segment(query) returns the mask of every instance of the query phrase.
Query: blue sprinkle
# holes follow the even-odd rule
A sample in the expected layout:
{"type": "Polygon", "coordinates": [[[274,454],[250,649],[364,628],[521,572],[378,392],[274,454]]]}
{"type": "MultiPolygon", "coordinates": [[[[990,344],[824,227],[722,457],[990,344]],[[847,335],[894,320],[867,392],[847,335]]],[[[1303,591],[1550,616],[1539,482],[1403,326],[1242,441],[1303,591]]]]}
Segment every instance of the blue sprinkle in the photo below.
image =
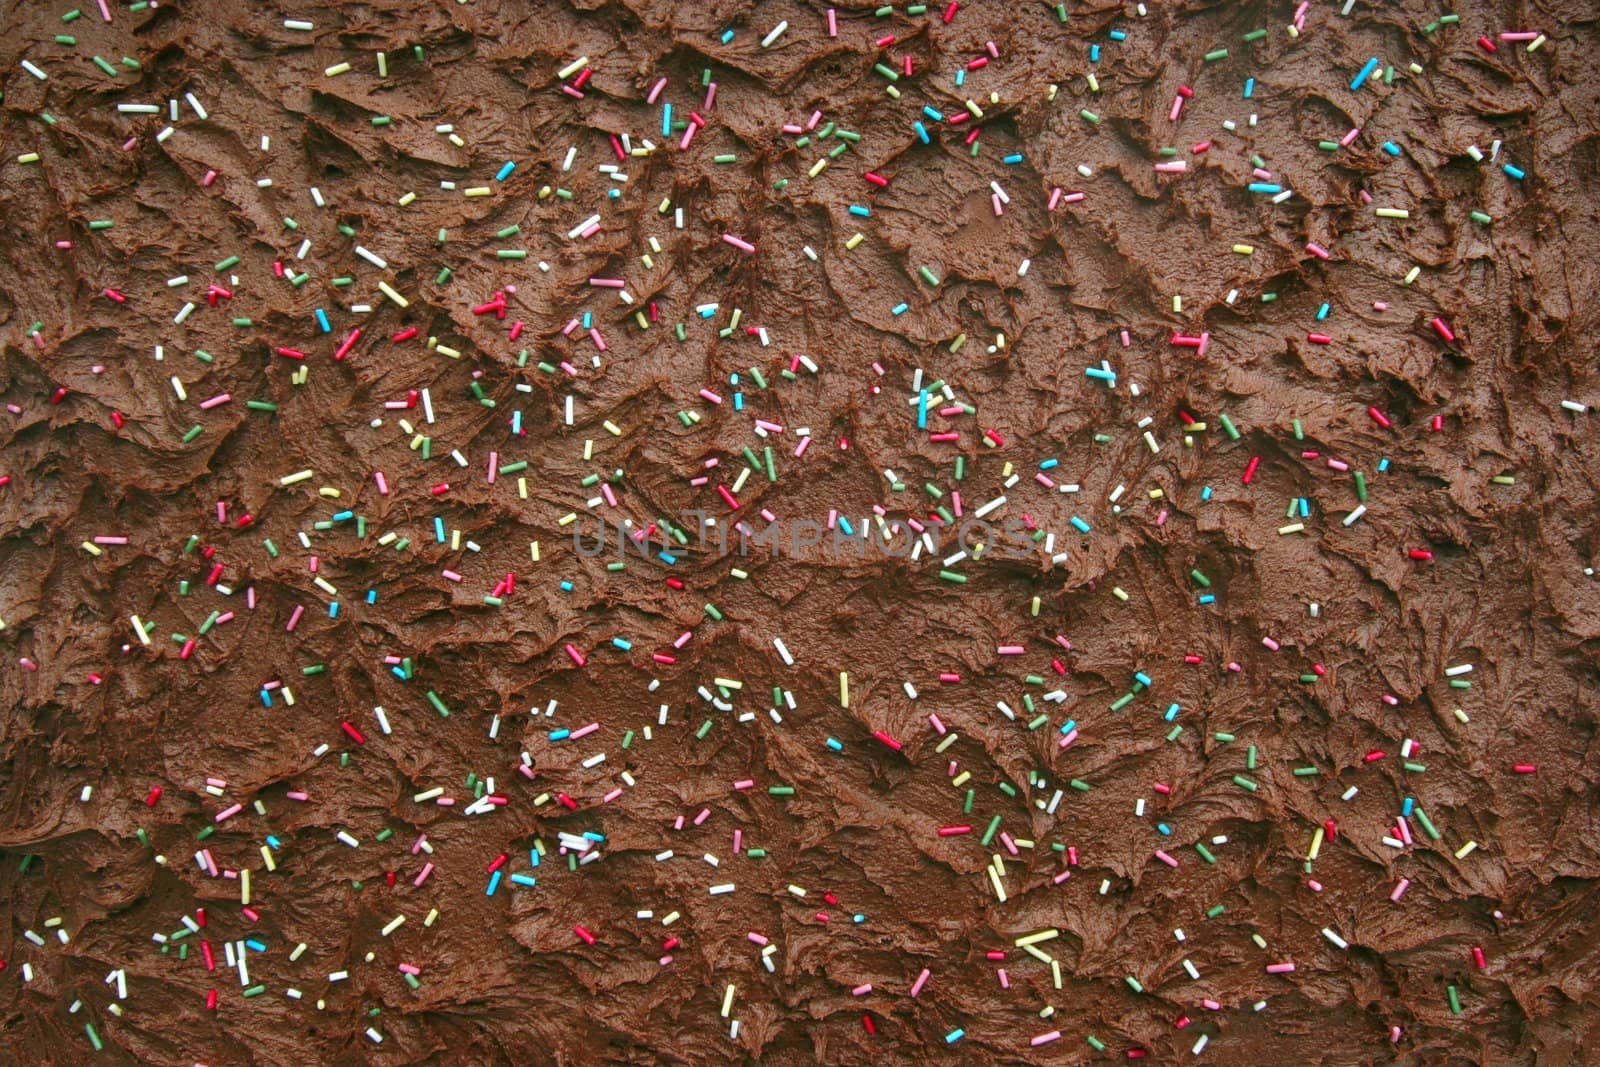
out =
{"type": "Polygon", "coordinates": [[[1110,39],[1118,42],[1125,41],[1127,36],[1126,31],[1116,30],[1112,30],[1109,34],[1110,39]]]}
{"type": "Polygon", "coordinates": [[[734,36],[734,32],[731,28],[724,31],[721,37],[721,43],[726,44],[732,40],[734,36]]]}
{"type": "Polygon", "coordinates": [[[1378,470],[1380,473],[1387,472],[1391,461],[1386,457],[1381,459],[1378,465],[1378,470]]]}
{"type": "Polygon", "coordinates": [[[915,132],[923,144],[927,144],[931,143],[929,134],[921,122],[918,121],[913,123],[915,132]]]}
{"type": "Polygon", "coordinates": [[[493,896],[498,888],[502,878],[501,871],[497,870],[491,876],[486,891],[486,896],[493,896]]]}
{"type": "Polygon", "coordinates": [[[271,692],[263,688],[260,692],[261,699],[264,706],[270,708],[271,706],[271,692]]]}
{"type": "Polygon", "coordinates": [[[733,405],[735,411],[743,411],[743,396],[742,392],[733,394],[733,405]]]}
{"type": "Polygon", "coordinates": [[[1307,499],[1302,497],[1299,502],[1300,516],[1303,518],[1309,517],[1309,504],[1307,499]]]}
{"type": "Polygon", "coordinates": [[[512,421],[512,432],[513,436],[521,436],[522,411],[518,410],[513,412],[512,421]]]}
{"type": "Polygon", "coordinates": [[[607,196],[611,199],[620,199],[621,195],[621,190],[616,188],[608,189],[607,196]]]}
{"type": "Polygon", "coordinates": [[[909,305],[903,302],[891,310],[893,315],[897,317],[905,313],[908,309],[909,305]]]}
{"type": "Polygon", "coordinates": [[[1203,502],[1209,502],[1213,492],[1212,487],[1207,486],[1202,489],[1201,498],[1203,502]]]}
{"type": "Polygon", "coordinates": [[[1156,829],[1163,836],[1171,836],[1172,830],[1166,823],[1158,823],[1156,829]]]}
{"type": "Polygon", "coordinates": [[[917,425],[919,429],[924,429],[927,425],[928,394],[925,389],[920,391],[919,398],[917,416],[917,425]]]}
{"type": "Polygon", "coordinates": [[[436,516],[434,520],[434,526],[437,543],[443,543],[446,541],[445,528],[441,517],[436,516]]]}
{"type": "Polygon", "coordinates": [[[1393,157],[1398,157],[1401,153],[1400,148],[1391,141],[1386,141],[1382,146],[1383,151],[1393,157]]]}
{"type": "Polygon", "coordinates": [[[1410,797],[1406,797],[1403,802],[1402,809],[1402,817],[1411,817],[1414,806],[1414,798],[1410,797]]]}
{"type": "Polygon", "coordinates": [[[663,104],[662,121],[662,133],[663,137],[670,136],[671,132],[672,118],[671,120],[672,108],[671,102],[663,104]]]}
{"type": "Polygon", "coordinates": [[[318,307],[314,313],[320,328],[323,333],[327,333],[331,332],[331,326],[324,310],[318,307]]]}
{"type": "Polygon", "coordinates": [[[953,1044],[965,1036],[965,1029],[958,1028],[949,1032],[944,1039],[947,1045],[953,1044]]]}
{"type": "Polygon", "coordinates": [[[552,742],[561,741],[567,739],[570,735],[570,730],[566,728],[559,728],[548,732],[548,740],[552,742]]]}
{"type": "Polygon", "coordinates": [[[1525,177],[1525,172],[1520,168],[1511,164],[1505,164],[1503,167],[1504,172],[1513,179],[1520,181],[1525,177]]]}
{"type": "Polygon", "coordinates": [[[1085,375],[1097,379],[1111,381],[1115,381],[1115,374],[1102,368],[1090,366],[1085,368],[1085,375]]]}
{"type": "Polygon", "coordinates": [[[1243,95],[1243,99],[1252,99],[1255,82],[1253,78],[1247,78],[1244,86],[1243,95]]]}
{"type": "Polygon", "coordinates": [[[669,565],[675,564],[677,557],[664,551],[658,553],[658,558],[669,565]]]}
{"type": "Polygon", "coordinates": [[[1134,677],[1139,683],[1148,688],[1153,687],[1153,682],[1150,677],[1142,672],[1135,672],[1134,677]]]}
{"type": "Polygon", "coordinates": [[[398,678],[402,680],[408,680],[404,671],[398,666],[393,666],[391,669],[392,673],[398,678]]]}
{"type": "Polygon", "coordinates": [[[1249,192],[1267,194],[1275,194],[1281,191],[1281,185],[1275,183],[1253,182],[1247,186],[1249,192]]]}
{"type": "Polygon", "coordinates": [[[541,859],[540,853],[537,848],[530,848],[530,865],[535,868],[540,867],[541,859]]]}
{"type": "Polygon", "coordinates": [[[1075,720],[1069,719],[1061,726],[1060,731],[1063,735],[1070,733],[1077,725],[1075,720]]]}
{"type": "Polygon", "coordinates": [[[1007,165],[1015,165],[1021,163],[1024,157],[1020,152],[1004,156],[1002,162],[1007,165]]]}
{"type": "Polygon", "coordinates": [[[274,850],[281,848],[281,841],[274,835],[268,835],[265,840],[270,847],[274,850]]]}
{"type": "Polygon", "coordinates": [[[333,522],[342,522],[347,521],[353,517],[353,512],[349,510],[345,510],[334,514],[332,518],[333,522]]]}
{"type": "Polygon", "coordinates": [[[631,643],[625,639],[620,637],[614,637],[611,642],[615,648],[625,651],[630,651],[632,647],[631,643]]]}
{"type": "Polygon", "coordinates": [[[330,619],[338,617],[339,610],[339,606],[338,602],[331,602],[329,606],[329,615],[330,619]]]}
{"type": "Polygon", "coordinates": [[[1040,462],[1039,466],[1041,470],[1049,470],[1058,466],[1060,460],[1052,458],[1040,462]]]}
{"type": "Polygon", "coordinates": [[[834,738],[830,737],[827,738],[825,743],[828,748],[835,752],[841,752],[843,749],[843,744],[834,738]]]}
{"type": "Polygon", "coordinates": [[[852,922],[856,924],[861,924],[866,922],[867,917],[863,914],[858,913],[852,916],[852,922]]]}
{"type": "Polygon", "coordinates": [[[1089,533],[1091,529],[1090,525],[1079,517],[1075,515],[1068,521],[1081,533],[1089,533]]]}
{"type": "Polygon", "coordinates": [[[527,887],[535,887],[537,883],[534,877],[519,873],[515,873],[510,876],[510,881],[517,885],[527,887]]]}
{"type": "Polygon", "coordinates": [[[740,381],[740,376],[737,371],[729,374],[729,384],[735,386],[739,385],[740,381]]]}
{"type": "Polygon", "coordinates": [[[1100,57],[1100,46],[1097,44],[1092,44],[1090,48],[1090,62],[1098,62],[1100,57]]]}
{"type": "Polygon", "coordinates": [[[248,939],[245,943],[247,947],[259,953],[266,951],[266,944],[256,939],[248,939]]]}
{"type": "Polygon", "coordinates": [[[966,75],[967,71],[963,68],[957,70],[955,77],[955,86],[959,88],[964,85],[966,75]]]}
{"type": "Polygon", "coordinates": [[[854,536],[853,528],[848,519],[841,515],[838,518],[839,525],[847,536],[854,536]]]}
{"type": "Polygon", "coordinates": [[[499,169],[494,180],[502,182],[508,178],[515,169],[516,165],[514,161],[508,161],[499,169]]]}
{"type": "Polygon", "coordinates": [[[860,217],[871,217],[871,212],[870,208],[860,205],[851,204],[848,209],[850,214],[860,217]]]}
{"type": "Polygon", "coordinates": [[[592,327],[593,316],[592,318],[592,312],[585,311],[582,317],[582,326],[586,331],[592,327]]]}
{"type": "Polygon", "coordinates": [[[1360,72],[1351,82],[1349,86],[1351,92],[1357,92],[1361,86],[1377,68],[1380,61],[1376,56],[1366,61],[1360,72]]]}
{"type": "Polygon", "coordinates": [[[570,581],[562,581],[560,584],[560,588],[565,592],[569,592],[573,591],[574,587],[573,583],[570,581]]]}
{"type": "Polygon", "coordinates": [[[1198,599],[1198,603],[1202,605],[1207,605],[1215,602],[1216,597],[1212,594],[1203,594],[1198,599]]]}
{"type": "Polygon", "coordinates": [[[1171,722],[1176,718],[1180,710],[1180,706],[1177,702],[1173,702],[1166,710],[1163,717],[1165,721],[1171,722]]]}
{"type": "Polygon", "coordinates": [[[923,114],[931,120],[935,122],[939,122],[943,121],[943,114],[930,106],[925,105],[923,109],[923,114]]]}
{"type": "Polygon", "coordinates": [[[1325,320],[1330,312],[1330,304],[1326,302],[1321,304],[1315,318],[1319,321],[1325,320]]]}
{"type": "Polygon", "coordinates": [[[599,843],[603,843],[606,839],[604,835],[594,831],[584,831],[582,836],[587,839],[599,843]]]}
{"type": "Polygon", "coordinates": [[[369,589],[366,596],[367,602],[370,605],[375,604],[377,600],[377,591],[374,589],[369,589]]]}

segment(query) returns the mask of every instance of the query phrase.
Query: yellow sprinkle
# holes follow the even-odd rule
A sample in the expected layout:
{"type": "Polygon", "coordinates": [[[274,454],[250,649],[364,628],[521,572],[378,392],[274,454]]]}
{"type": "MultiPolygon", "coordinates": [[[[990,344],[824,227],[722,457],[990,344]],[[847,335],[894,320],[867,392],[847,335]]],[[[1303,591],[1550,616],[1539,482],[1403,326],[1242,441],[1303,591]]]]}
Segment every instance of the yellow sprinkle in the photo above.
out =
{"type": "Polygon", "coordinates": [[[1125,602],[1129,600],[1129,595],[1119,586],[1115,586],[1112,590],[1113,595],[1117,597],[1121,601],[1125,602]]]}
{"type": "Polygon", "coordinates": [[[736,988],[733,983],[729,983],[726,987],[721,1006],[720,1015],[723,1018],[728,1018],[730,1014],[735,994],[736,988]]]}
{"type": "Polygon", "coordinates": [[[97,557],[103,554],[102,550],[91,542],[86,540],[80,544],[84,550],[97,557]]]}
{"type": "Polygon", "coordinates": [[[464,197],[474,198],[477,197],[486,197],[492,195],[492,189],[487,186],[478,186],[474,187],[469,187],[463,190],[464,197]]]}
{"type": "Polygon", "coordinates": [[[403,207],[408,206],[418,197],[414,192],[408,192],[398,199],[398,205],[403,207]]]}
{"type": "Polygon", "coordinates": [[[378,287],[388,298],[400,307],[404,308],[409,306],[409,301],[386,282],[380,280],[378,287]]]}
{"type": "Polygon", "coordinates": [[[564,526],[569,525],[576,520],[577,517],[575,512],[570,512],[558,519],[558,525],[564,526]]]}
{"type": "Polygon", "coordinates": [[[606,419],[602,424],[609,434],[621,437],[622,432],[621,428],[611,421],[606,419]]]}
{"type": "Polygon", "coordinates": [[[245,906],[249,905],[251,901],[250,872],[247,868],[240,870],[239,875],[241,904],[245,906]]]}
{"type": "Polygon", "coordinates": [[[314,471],[310,469],[306,469],[280,478],[280,486],[286,486],[310,479],[314,476],[314,471]]]}
{"type": "Polygon", "coordinates": [[[1254,251],[1254,246],[1247,244],[1240,243],[1232,245],[1232,251],[1238,254],[1245,255],[1252,255],[1254,251]]]}
{"type": "Polygon", "coordinates": [[[839,672],[839,701],[842,708],[849,708],[849,677],[848,672],[839,672]]]}
{"type": "Polygon", "coordinates": [[[1278,528],[1277,532],[1281,535],[1303,532],[1304,528],[1304,523],[1300,522],[1296,522],[1278,528]]]}
{"type": "Polygon", "coordinates": [[[864,234],[857,232],[844,243],[847,250],[854,250],[864,239],[864,234]]]}
{"type": "Polygon", "coordinates": [[[825,157],[816,161],[808,172],[809,177],[815,178],[828,166],[828,161],[825,157]]]}
{"type": "Polygon", "coordinates": [[[1421,266],[1414,266],[1403,279],[1403,284],[1408,286],[1412,284],[1420,274],[1421,266]]]}
{"type": "Polygon", "coordinates": [[[1458,849],[1454,854],[1455,858],[1462,859],[1477,848],[1477,843],[1473,840],[1469,840],[1458,849]]]}
{"type": "Polygon", "coordinates": [[[343,74],[351,70],[351,65],[347,62],[341,62],[325,68],[324,74],[328,77],[335,77],[343,74]]]}
{"type": "Polygon", "coordinates": [[[973,118],[981,121],[984,117],[984,113],[973,100],[969,99],[965,101],[965,105],[972,114],[973,118]]]}
{"type": "Polygon", "coordinates": [[[564,80],[576,74],[589,64],[589,57],[585,56],[581,56],[565,67],[558,71],[558,78],[564,80]]]}

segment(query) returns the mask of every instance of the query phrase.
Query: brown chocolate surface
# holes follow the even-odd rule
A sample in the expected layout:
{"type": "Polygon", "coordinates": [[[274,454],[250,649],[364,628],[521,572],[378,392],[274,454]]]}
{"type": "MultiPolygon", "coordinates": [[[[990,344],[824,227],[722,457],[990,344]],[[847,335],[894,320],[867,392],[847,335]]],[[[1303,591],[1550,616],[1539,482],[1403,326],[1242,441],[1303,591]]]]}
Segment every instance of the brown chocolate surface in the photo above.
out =
{"type": "Polygon", "coordinates": [[[977,2],[876,18],[873,7],[789,2],[191,4],[142,8],[8,3],[0,60],[0,243],[0,702],[0,1016],[10,1060],[165,1063],[1024,1062],[1576,1062],[1600,1043],[1596,551],[1597,14],[1583,1],[1317,4],[1300,21],[1292,4],[1067,4],[977,2]],[[614,549],[621,521],[654,530],[650,552],[614,549]],[[835,512],[876,545],[819,533],[835,512]]]}

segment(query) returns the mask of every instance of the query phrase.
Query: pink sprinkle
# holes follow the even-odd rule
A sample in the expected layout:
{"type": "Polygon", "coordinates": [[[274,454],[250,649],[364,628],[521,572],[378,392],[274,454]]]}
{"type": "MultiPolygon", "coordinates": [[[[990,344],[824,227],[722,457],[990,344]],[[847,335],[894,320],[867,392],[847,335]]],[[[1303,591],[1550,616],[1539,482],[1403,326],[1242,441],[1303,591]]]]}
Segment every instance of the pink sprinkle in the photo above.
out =
{"type": "Polygon", "coordinates": [[[908,994],[913,998],[917,997],[920,993],[932,972],[927,968],[923,968],[911,987],[908,994]]]}
{"type": "Polygon", "coordinates": [[[668,85],[668,79],[662,76],[652,88],[646,98],[646,102],[650,104],[654,104],[662,91],[668,85]]]}
{"type": "Polygon", "coordinates": [[[286,631],[293,632],[304,613],[305,610],[303,606],[297,605],[291,615],[291,617],[286,626],[286,631]]]}
{"type": "Polygon", "coordinates": [[[1277,651],[1280,649],[1280,644],[1270,637],[1263,637],[1262,642],[1263,645],[1270,650],[1277,651]]]}
{"type": "Polygon", "coordinates": [[[1178,861],[1162,850],[1157,850],[1154,854],[1155,858],[1172,868],[1176,868],[1179,866],[1178,861]]]}
{"type": "Polygon", "coordinates": [[[1389,899],[1393,902],[1398,902],[1410,885],[1409,879],[1401,878],[1390,895],[1389,899]]]}
{"type": "Polygon", "coordinates": [[[725,233],[722,237],[723,241],[749,254],[755,253],[755,246],[747,242],[730,233],[725,233]]]}
{"type": "Polygon", "coordinates": [[[862,996],[871,993],[873,988],[870,983],[866,983],[853,988],[851,992],[853,996],[862,996]]]}
{"type": "Polygon", "coordinates": [[[214,822],[220,823],[225,821],[242,810],[242,804],[236,803],[218,812],[214,818],[214,822]]]}
{"type": "Polygon", "coordinates": [[[837,21],[836,10],[833,8],[829,8],[826,15],[827,27],[827,31],[830,38],[837,37],[837,21]]]}
{"type": "Polygon", "coordinates": [[[1267,974],[1278,974],[1291,973],[1295,971],[1295,965],[1292,961],[1267,965],[1265,969],[1267,974]]]}
{"type": "Polygon", "coordinates": [[[569,657],[577,666],[582,667],[585,665],[585,659],[575,646],[568,642],[564,647],[566,652],[569,657]]]}

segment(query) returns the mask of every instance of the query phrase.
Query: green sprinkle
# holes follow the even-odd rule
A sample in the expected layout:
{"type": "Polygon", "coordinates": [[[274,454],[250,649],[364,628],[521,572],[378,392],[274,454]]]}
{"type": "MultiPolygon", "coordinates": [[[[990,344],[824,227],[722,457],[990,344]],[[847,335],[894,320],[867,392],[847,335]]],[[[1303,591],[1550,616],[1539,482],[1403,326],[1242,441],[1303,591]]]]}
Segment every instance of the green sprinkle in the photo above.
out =
{"type": "Polygon", "coordinates": [[[713,721],[709,718],[697,729],[696,736],[696,740],[703,740],[708,734],[713,726],[713,721]]]}
{"type": "Polygon", "coordinates": [[[1195,850],[1207,864],[1216,864],[1215,856],[1208,850],[1204,843],[1200,842],[1196,842],[1194,846],[1195,850]]]}
{"type": "Polygon", "coordinates": [[[1224,732],[1216,732],[1214,735],[1214,740],[1224,743],[1229,743],[1235,740],[1235,735],[1224,732]]]}
{"type": "Polygon", "coordinates": [[[113,220],[93,220],[88,223],[88,229],[92,231],[108,230],[114,226],[113,220]]]}
{"type": "Polygon", "coordinates": [[[450,711],[436,692],[430,689],[426,693],[426,697],[441,717],[450,717],[450,711]]]}
{"type": "Polygon", "coordinates": [[[68,35],[56,35],[54,39],[55,43],[66,46],[75,46],[77,42],[75,37],[68,35]]]}
{"type": "Polygon", "coordinates": [[[1221,904],[1217,904],[1208,909],[1205,914],[1207,919],[1213,919],[1219,916],[1225,912],[1225,906],[1221,904]]]}
{"type": "Polygon", "coordinates": [[[1312,766],[1294,768],[1292,772],[1294,776],[1301,777],[1316,776],[1320,774],[1319,768],[1312,766]]]}
{"type": "Polygon", "coordinates": [[[1223,59],[1228,57],[1230,51],[1226,48],[1221,48],[1205,53],[1204,58],[1205,62],[1212,62],[1223,59]]]}
{"type": "Polygon", "coordinates": [[[1069,786],[1075,790],[1083,792],[1090,791],[1091,787],[1089,784],[1079,779],[1074,778],[1069,781],[1069,786]]]}
{"type": "Polygon", "coordinates": [[[945,569],[941,569],[938,575],[941,579],[960,584],[964,584],[968,581],[967,576],[945,569]]]}
{"type": "Polygon", "coordinates": [[[392,121],[391,117],[387,116],[374,116],[371,120],[371,126],[378,127],[390,125],[392,121]]]}
{"type": "Polygon", "coordinates": [[[1129,975],[1124,978],[1126,983],[1135,993],[1144,993],[1143,985],[1133,975],[1129,975]]]}
{"type": "Polygon", "coordinates": [[[1088,1044],[1097,1051],[1104,1051],[1105,1047],[1104,1042],[1093,1035],[1087,1035],[1085,1039],[1088,1044]]]}
{"type": "Polygon", "coordinates": [[[1252,43],[1266,37],[1268,31],[1264,29],[1251,30],[1243,36],[1243,41],[1247,43],[1252,43]]]}
{"type": "Polygon", "coordinates": [[[993,816],[980,840],[981,845],[987,847],[993,839],[1002,821],[1002,817],[998,814],[993,816]]]}
{"type": "Polygon", "coordinates": [[[81,17],[81,11],[75,8],[68,11],[61,16],[62,23],[69,23],[81,17]]]}
{"type": "Polygon", "coordinates": [[[724,619],[723,613],[712,604],[708,603],[704,607],[704,612],[714,620],[721,621],[724,619]]]}
{"type": "Polygon", "coordinates": [[[939,279],[928,266],[922,266],[918,268],[918,272],[921,277],[928,285],[937,287],[940,284],[939,279]]]}
{"type": "Polygon", "coordinates": [[[1231,440],[1238,441],[1241,435],[1226,413],[1219,414],[1219,420],[1225,432],[1231,440]]]}
{"type": "Polygon", "coordinates": [[[873,69],[892,83],[898,81],[900,77],[899,73],[882,63],[876,63],[873,69]]]}
{"type": "Polygon", "coordinates": [[[767,793],[772,796],[793,796],[797,793],[794,786],[771,786],[767,788],[767,793]]]}
{"type": "Polygon", "coordinates": [[[94,64],[110,77],[115,78],[118,73],[114,67],[101,57],[99,55],[92,57],[94,64]]]}
{"type": "Polygon", "coordinates": [[[1199,585],[1205,588],[1209,588],[1213,585],[1207,576],[1197,569],[1192,569],[1190,573],[1191,578],[1199,585]]]}
{"type": "Polygon", "coordinates": [[[1405,770],[1412,773],[1424,773],[1426,769],[1425,765],[1410,761],[1405,761],[1402,765],[1405,770]]]}
{"type": "Polygon", "coordinates": [[[1457,1015],[1461,1014],[1461,1006],[1456,986],[1451,985],[1446,988],[1451,1012],[1457,1015]]]}
{"type": "Polygon", "coordinates": [[[1439,832],[1424,811],[1419,807],[1414,807],[1414,813],[1430,839],[1439,840],[1441,836],[1439,832]]]}
{"type": "Polygon", "coordinates": [[[1233,783],[1253,793],[1257,791],[1258,787],[1257,783],[1241,775],[1234,775],[1232,778],[1233,783]]]}
{"type": "MultiPolygon", "coordinates": [[[[258,984],[243,991],[242,996],[247,999],[256,997],[262,995],[265,991],[266,987],[262,984],[258,984]]],[[[359,883],[355,883],[356,887],[359,888],[359,883]]]]}
{"type": "MultiPolygon", "coordinates": [[[[93,1024],[91,1023],[86,1023],[84,1029],[89,1040],[95,1051],[103,1051],[103,1044],[93,1024]]],[[[1454,995],[1454,991],[1452,986],[1452,1000],[1454,995]]]]}
{"type": "Polygon", "coordinates": [[[1091,110],[1085,109],[1080,109],[1080,117],[1091,124],[1099,125],[1101,121],[1100,116],[1091,110]]]}
{"type": "Polygon", "coordinates": [[[1353,477],[1356,493],[1359,502],[1365,503],[1368,499],[1368,495],[1364,473],[1360,471],[1355,471],[1353,477]]]}

